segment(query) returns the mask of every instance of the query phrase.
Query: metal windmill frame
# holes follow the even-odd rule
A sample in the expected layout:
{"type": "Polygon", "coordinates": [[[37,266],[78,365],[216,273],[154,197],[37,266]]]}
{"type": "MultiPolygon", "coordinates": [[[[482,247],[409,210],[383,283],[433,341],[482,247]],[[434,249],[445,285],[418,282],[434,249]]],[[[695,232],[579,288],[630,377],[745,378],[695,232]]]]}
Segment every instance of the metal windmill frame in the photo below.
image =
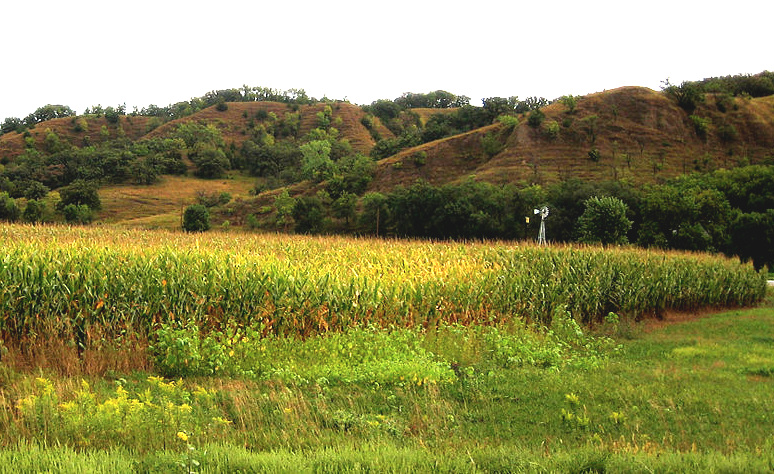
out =
{"type": "Polygon", "coordinates": [[[538,236],[538,245],[546,245],[545,220],[549,214],[549,210],[547,206],[544,206],[540,209],[534,209],[534,215],[540,214],[541,218],[541,221],[538,236]]]}

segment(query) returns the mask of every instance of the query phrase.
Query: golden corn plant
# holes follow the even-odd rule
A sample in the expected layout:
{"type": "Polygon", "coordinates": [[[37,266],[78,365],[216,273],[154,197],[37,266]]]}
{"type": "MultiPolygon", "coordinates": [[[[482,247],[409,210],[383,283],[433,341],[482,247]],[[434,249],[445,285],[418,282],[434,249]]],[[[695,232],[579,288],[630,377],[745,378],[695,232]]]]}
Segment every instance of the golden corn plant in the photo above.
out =
{"type": "Polygon", "coordinates": [[[503,242],[466,243],[384,240],[338,237],[307,237],[280,235],[188,234],[103,227],[79,228],[7,225],[0,227],[0,338],[7,342],[33,339],[39,335],[69,337],[77,344],[86,345],[97,326],[100,334],[119,334],[134,330],[148,335],[165,321],[194,320],[204,331],[230,323],[261,327],[268,333],[306,336],[356,326],[432,326],[441,321],[466,324],[495,322],[516,318],[547,324],[557,308],[567,308],[578,321],[592,322],[612,312],[637,316],[674,309],[690,310],[702,307],[749,305],[764,297],[765,277],[746,264],[719,256],[633,249],[565,246],[545,247],[503,242]]]}

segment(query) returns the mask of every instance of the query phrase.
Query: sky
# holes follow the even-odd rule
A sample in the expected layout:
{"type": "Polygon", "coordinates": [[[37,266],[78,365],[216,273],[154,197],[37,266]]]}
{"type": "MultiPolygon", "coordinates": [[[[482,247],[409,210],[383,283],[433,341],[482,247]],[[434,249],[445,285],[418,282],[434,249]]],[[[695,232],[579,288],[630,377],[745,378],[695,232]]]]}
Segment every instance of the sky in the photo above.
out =
{"type": "Polygon", "coordinates": [[[7,2],[0,9],[0,118],[24,117],[46,104],[68,105],[79,114],[92,105],[128,107],[164,106],[204,95],[208,91],[249,86],[305,90],[311,97],[348,100],[361,106],[379,99],[394,99],[407,92],[422,93],[440,90],[470,97],[474,106],[486,97],[537,96],[551,100],[566,94],[583,95],[624,86],[644,86],[658,91],[666,78],[676,85],[685,80],[774,70],[770,30],[774,3],[766,0],[702,1],[645,1],[397,0],[374,2],[360,0],[298,1],[220,1],[134,0],[130,2],[40,0],[7,2]]]}

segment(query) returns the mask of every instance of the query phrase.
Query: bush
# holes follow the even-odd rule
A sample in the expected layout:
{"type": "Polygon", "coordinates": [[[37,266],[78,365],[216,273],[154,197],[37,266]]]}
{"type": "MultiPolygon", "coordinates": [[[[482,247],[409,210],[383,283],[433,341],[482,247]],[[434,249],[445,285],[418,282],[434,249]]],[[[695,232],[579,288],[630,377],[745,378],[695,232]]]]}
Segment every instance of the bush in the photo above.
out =
{"type": "Polygon", "coordinates": [[[223,151],[219,148],[205,147],[204,148],[193,160],[197,167],[195,174],[199,178],[214,179],[221,178],[230,167],[230,162],[223,151]]]}
{"type": "Polygon", "coordinates": [[[84,204],[68,204],[62,208],[62,213],[67,223],[74,224],[88,224],[92,222],[94,217],[94,213],[90,207],[84,204]]]}
{"type": "Polygon", "coordinates": [[[10,197],[7,193],[0,193],[0,220],[3,220],[13,222],[19,219],[20,211],[14,199],[10,197]]]}
{"type": "Polygon", "coordinates": [[[539,109],[535,109],[530,112],[527,122],[530,127],[535,128],[540,127],[543,122],[545,118],[545,114],[539,109]]]}
{"type": "Polygon", "coordinates": [[[496,135],[490,132],[484,135],[481,139],[481,144],[483,150],[489,158],[493,157],[499,153],[503,150],[505,146],[499,139],[496,135]]]}
{"type": "Polygon", "coordinates": [[[507,127],[515,127],[519,125],[519,121],[518,117],[511,115],[501,115],[497,117],[497,121],[498,121],[502,124],[507,127]]]}
{"type": "Polygon", "coordinates": [[[58,210],[63,210],[66,206],[71,204],[76,205],[85,205],[94,210],[101,210],[101,201],[98,194],[97,188],[97,184],[93,182],[82,180],[77,180],[72,182],[69,186],[64,187],[59,190],[61,200],[58,206],[58,210]]]}
{"type": "Polygon", "coordinates": [[[627,217],[628,206],[621,200],[615,197],[600,197],[594,196],[584,201],[585,210],[578,221],[578,228],[581,242],[589,243],[616,244],[628,244],[627,232],[632,228],[632,222],[627,217]]]}
{"type": "Polygon", "coordinates": [[[707,139],[710,122],[710,118],[705,118],[694,115],[689,116],[696,132],[697,136],[703,140],[707,139]]]}
{"type": "Polygon", "coordinates": [[[188,232],[203,232],[210,229],[210,217],[208,209],[204,206],[200,204],[195,204],[187,207],[184,212],[183,221],[183,229],[188,232]]]}
{"type": "Polygon", "coordinates": [[[704,93],[698,84],[690,82],[684,82],[679,86],[671,84],[667,79],[663,88],[663,92],[668,96],[674,99],[677,103],[677,105],[687,112],[692,113],[700,103],[704,103],[705,99],[704,93]]]}
{"type": "Polygon", "coordinates": [[[45,203],[40,201],[34,200],[28,201],[24,211],[22,217],[25,222],[32,223],[42,222],[45,209],[45,203]]]}
{"type": "Polygon", "coordinates": [[[545,123],[544,129],[544,133],[547,138],[551,140],[556,140],[558,137],[560,129],[558,122],[552,120],[545,123]]]}

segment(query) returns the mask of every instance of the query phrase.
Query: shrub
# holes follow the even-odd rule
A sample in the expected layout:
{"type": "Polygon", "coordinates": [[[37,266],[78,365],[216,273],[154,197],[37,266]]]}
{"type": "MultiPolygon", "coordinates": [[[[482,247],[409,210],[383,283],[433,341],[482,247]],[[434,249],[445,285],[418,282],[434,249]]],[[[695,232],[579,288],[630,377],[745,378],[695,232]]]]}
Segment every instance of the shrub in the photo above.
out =
{"type": "Polygon", "coordinates": [[[697,136],[703,140],[707,139],[710,122],[710,119],[694,115],[689,116],[696,132],[697,136]]]}
{"type": "Polygon", "coordinates": [[[615,197],[600,197],[594,196],[584,201],[585,210],[578,221],[579,241],[587,243],[618,244],[628,243],[627,233],[631,229],[632,223],[627,217],[628,206],[621,200],[615,197]]]}
{"type": "Polygon", "coordinates": [[[79,205],[85,205],[93,210],[97,210],[101,209],[101,201],[98,194],[96,183],[89,181],[81,180],[77,180],[59,190],[61,200],[58,206],[58,210],[63,210],[65,206],[70,204],[79,205]]]}
{"type": "Polygon", "coordinates": [[[67,223],[74,224],[88,224],[92,222],[94,217],[94,213],[90,207],[84,204],[68,204],[62,208],[62,213],[67,223]]]}
{"type": "Polygon", "coordinates": [[[543,122],[545,118],[545,114],[539,109],[534,109],[529,114],[527,122],[530,127],[535,128],[540,127],[543,122]]]}
{"type": "Polygon", "coordinates": [[[18,220],[20,215],[20,211],[17,205],[15,200],[6,193],[0,193],[0,219],[12,222],[18,220]]]}
{"type": "Polygon", "coordinates": [[[705,102],[705,96],[698,84],[690,82],[684,82],[679,86],[671,84],[668,79],[664,83],[663,92],[668,96],[674,99],[677,103],[677,105],[687,112],[692,113],[700,103],[705,102]]]}
{"type": "Polygon", "coordinates": [[[28,201],[24,211],[22,217],[25,222],[33,223],[42,222],[45,209],[45,203],[37,200],[28,201]]]}
{"type": "Polygon", "coordinates": [[[497,121],[498,121],[502,124],[507,127],[515,127],[519,125],[519,120],[517,116],[509,115],[501,115],[497,117],[497,121]]]}
{"type": "Polygon", "coordinates": [[[195,204],[187,207],[184,212],[183,221],[183,229],[188,232],[203,232],[210,229],[210,217],[208,209],[204,206],[200,204],[195,204]]]}
{"type": "Polygon", "coordinates": [[[194,161],[197,166],[195,176],[208,179],[214,179],[221,178],[230,167],[230,163],[224,152],[220,148],[205,147],[202,151],[198,153],[194,161]]]}
{"type": "Polygon", "coordinates": [[[559,134],[560,128],[559,124],[554,119],[545,123],[544,128],[544,133],[547,138],[551,140],[556,140],[559,134]]]}
{"type": "Polygon", "coordinates": [[[481,142],[482,148],[488,157],[492,157],[496,155],[502,151],[505,146],[499,139],[496,135],[490,132],[486,134],[481,138],[481,142]]]}
{"type": "Polygon", "coordinates": [[[105,117],[108,122],[114,124],[118,123],[120,116],[118,111],[112,107],[111,108],[110,106],[105,109],[104,114],[105,117]]]}
{"type": "Polygon", "coordinates": [[[572,95],[565,95],[560,98],[561,103],[567,107],[567,111],[569,114],[573,114],[577,108],[578,98],[572,95]]]}

